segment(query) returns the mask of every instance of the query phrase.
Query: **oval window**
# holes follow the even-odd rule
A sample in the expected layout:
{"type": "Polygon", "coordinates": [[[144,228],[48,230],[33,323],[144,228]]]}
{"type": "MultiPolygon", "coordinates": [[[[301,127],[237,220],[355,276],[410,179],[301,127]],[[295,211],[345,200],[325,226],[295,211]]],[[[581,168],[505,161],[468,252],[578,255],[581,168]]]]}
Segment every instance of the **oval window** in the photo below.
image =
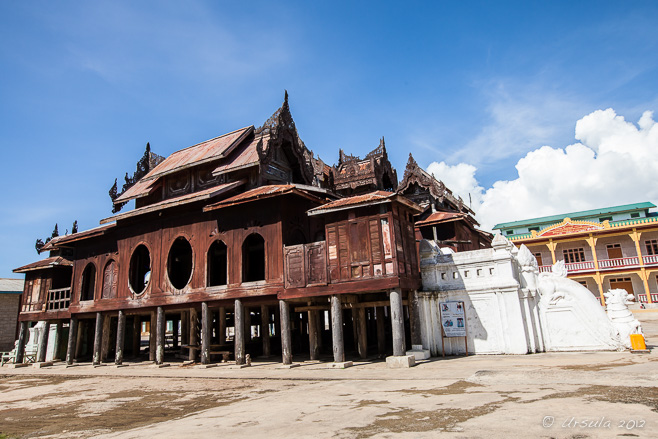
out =
{"type": "Polygon", "coordinates": [[[136,294],[140,294],[144,292],[150,280],[151,274],[151,266],[150,253],[146,245],[140,244],[134,251],[131,257],[129,273],[129,285],[132,291],[136,294]]]}
{"type": "Polygon", "coordinates": [[[192,248],[188,241],[183,237],[179,237],[173,243],[169,252],[167,268],[169,279],[173,287],[177,289],[183,289],[189,282],[191,278],[193,266],[193,261],[192,248]]]}

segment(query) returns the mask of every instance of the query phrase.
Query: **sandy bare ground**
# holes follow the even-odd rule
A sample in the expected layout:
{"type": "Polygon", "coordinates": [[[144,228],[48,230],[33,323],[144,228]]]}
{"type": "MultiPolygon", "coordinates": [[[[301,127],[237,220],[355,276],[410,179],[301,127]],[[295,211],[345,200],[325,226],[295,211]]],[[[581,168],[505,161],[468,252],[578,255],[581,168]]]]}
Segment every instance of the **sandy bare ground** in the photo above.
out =
{"type": "MultiPolygon", "coordinates": [[[[67,368],[60,364],[46,369],[0,369],[0,432],[10,437],[103,437],[107,438],[178,437],[248,437],[383,438],[392,437],[427,438],[440,436],[463,438],[541,437],[568,438],[629,437],[655,438],[658,434],[658,353],[649,354],[613,353],[575,353],[516,356],[478,356],[438,359],[404,370],[389,370],[383,362],[362,362],[346,370],[328,369],[326,364],[306,362],[294,369],[281,369],[276,362],[256,362],[252,368],[239,369],[226,365],[205,369],[174,364],[167,368],[133,364],[124,368],[80,366],[67,368]]],[[[658,343],[658,312],[638,313],[650,345],[658,343]]]]}

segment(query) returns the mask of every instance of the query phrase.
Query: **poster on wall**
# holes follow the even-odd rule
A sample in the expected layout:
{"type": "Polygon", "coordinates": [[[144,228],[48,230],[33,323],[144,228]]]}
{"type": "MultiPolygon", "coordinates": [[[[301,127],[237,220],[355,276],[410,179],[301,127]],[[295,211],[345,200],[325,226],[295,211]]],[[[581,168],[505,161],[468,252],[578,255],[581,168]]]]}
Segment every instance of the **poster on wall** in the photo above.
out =
{"type": "Polygon", "coordinates": [[[441,323],[446,337],[466,337],[464,303],[460,301],[456,301],[452,302],[439,302],[441,318],[441,323]]]}

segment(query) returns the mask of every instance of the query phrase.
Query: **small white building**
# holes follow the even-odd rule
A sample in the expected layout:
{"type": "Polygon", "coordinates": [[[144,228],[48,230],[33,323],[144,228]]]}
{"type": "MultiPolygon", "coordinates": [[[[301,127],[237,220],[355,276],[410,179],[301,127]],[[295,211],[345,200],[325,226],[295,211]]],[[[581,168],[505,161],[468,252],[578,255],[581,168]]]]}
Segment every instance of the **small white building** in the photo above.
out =
{"type": "Polygon", "coordinates": [[[620,350],[626,343],[620,337],[619,327],[608,317],[596,298],[583,285],[567,278],[563,262],[555,265],[552,272],[540,274],[536,259],[526,247],[517,248],[500,234],[492,242],[492,249],[454,253],[439,248],[434,242],[423,240],[420,245],[421,269],[423,288],[418,294],[422,344],[433,356],[465,353],[467,344],[469,353],[488,354],[523,354],[546,351],[620,350]],[[466,323],[466,337],[445,337],[448,332],[443,326],[453,323],[442,318],[442,309],[447,310],[449,302],[463,302],[463,310],[466,323]]]}

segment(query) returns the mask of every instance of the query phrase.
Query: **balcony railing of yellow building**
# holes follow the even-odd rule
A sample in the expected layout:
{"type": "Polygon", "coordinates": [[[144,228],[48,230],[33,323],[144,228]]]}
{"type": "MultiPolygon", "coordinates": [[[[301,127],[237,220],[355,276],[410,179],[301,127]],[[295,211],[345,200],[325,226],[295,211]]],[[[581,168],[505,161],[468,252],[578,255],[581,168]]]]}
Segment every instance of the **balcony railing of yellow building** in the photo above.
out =
{"type": "MultiPolygon", "coordinates": [[[[639,267],[639,258],[635,256],[633,257],[629,257],[610,259],[600,259],[598,263],[600,271],[612,270],[622,268],[634,268],[639,267]]],[[[595,266],[593,261],[582,261],[584,262],[566,263],[565,265],[569,273],[580,272],[586,272],[595,271],[595,266]]],[[[643,257],[642,255],[644,266],[654,266],[658,265],[658,255],[648,255],[643,257]]],[[[543,265],[539,267],[540,272],[552,272],[552,266],[548,265],[543,265]]]]}
{"type": "MultiPolygon", "coordinates": [[[[643,303],[647,303],[647,295],[642,293],[640,293],[639,295],[638,293],[638,298],[639,302],[643,303]]],[[[651,299],[652,303],[657,303],[658,301],[658,293],[651,293],[651,299]]]]}

